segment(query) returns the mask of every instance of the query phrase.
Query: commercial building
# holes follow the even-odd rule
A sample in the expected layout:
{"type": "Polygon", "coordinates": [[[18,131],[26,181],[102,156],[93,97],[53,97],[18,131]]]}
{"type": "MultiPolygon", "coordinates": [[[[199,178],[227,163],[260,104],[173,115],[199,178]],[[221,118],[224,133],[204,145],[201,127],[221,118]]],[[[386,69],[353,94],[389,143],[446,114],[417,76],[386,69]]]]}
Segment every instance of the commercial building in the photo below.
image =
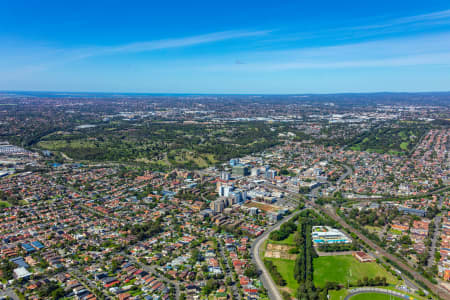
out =
{"type": "Polygon", "coordinates": [[[234,168],[233,166],[232,172],[234,175],[243,176],[248,176],[250,174],[249,169],[247,166],[235,166],[234,168]]]}
{"type": "Polygon", "coordinates": [[[31,274],[27,269],[23,267],[20,267],[13,270],[14,278],[17,279],[28,279],[31,275],[31,274]]]}
{"type": "Polygon", "coordinates": [[[316,244],[337,244],[335,243],[343,244],[347,244],[351,243],[351,239],[349,238],[343,233],[340,230],[326,226],[313,226],[312,231],[312,239],[315,245],[316,244]]]}
{"type": "Polygon", "coordinates": [[[425,210],[417,209],[401,206],[399,206],[398,209],[398,211],[404,214],[408,214],[415,215],[422,217],[424,217],[426,215],[426,211],[425,210]]]}
{"type": "Polygon", "coordinates": [[[231,173],[225,172],[221,172],[221,180],[225,181],[229,181],[231,177],[230,174],[231,173]]]}
{"type": "Polygon", "coordinates": [[[216,213],[220,213],[224,210],[225,206],[223,199],[219,199],[212,202],[211,203],[211,210],[216,213]]]}
{"type": "Polygon", "coordinates": [[[362,251],[355,251],[351,254],[360,262],[363,263],[370,262],[374,262],[375,260],[375,258],[368,254],[362,251]]]}
{"type": "Polygon", "coordinates": [[[229,163],[231,167],[233,167],[237,166],[240,162],[239,158],[233,158],[235,159],[230,159],[229,163]]]}

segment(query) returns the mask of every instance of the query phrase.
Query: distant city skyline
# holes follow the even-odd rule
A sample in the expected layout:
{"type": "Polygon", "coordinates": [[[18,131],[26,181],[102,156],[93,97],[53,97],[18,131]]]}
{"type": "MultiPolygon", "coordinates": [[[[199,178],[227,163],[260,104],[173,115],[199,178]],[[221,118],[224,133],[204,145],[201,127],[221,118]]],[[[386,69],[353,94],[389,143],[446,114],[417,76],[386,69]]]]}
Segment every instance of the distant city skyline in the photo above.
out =
{"type": "Polygon", "coordinates": [[[161,3],[108,1],[63,3],[56,1],[3,1],[0,12],[0,90],[89,92],[223,94],[279,94],[388,92],[450,91],[450,4],[446,1],[380,1],[370,3],[351,0],[344,3],[333,1],[310,2],[292,1],[281,3],[273,1],[230,1],[218,3],[207,1],[161,3]]]}

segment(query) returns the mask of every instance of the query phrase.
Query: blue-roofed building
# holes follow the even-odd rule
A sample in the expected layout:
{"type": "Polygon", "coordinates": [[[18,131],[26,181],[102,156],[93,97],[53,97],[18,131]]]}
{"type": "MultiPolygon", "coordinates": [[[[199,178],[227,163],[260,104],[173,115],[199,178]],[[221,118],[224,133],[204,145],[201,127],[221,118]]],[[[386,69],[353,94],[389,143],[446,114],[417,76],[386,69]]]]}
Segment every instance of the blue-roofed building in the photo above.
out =
{"type": "Polygon", "coordinates": [[[240,161],[239,162],[239,158],[233,158],[235,159],[230,159],[229,164],[231,167],[234,167],[238,165],[240,161]]]}
{"type": "Polygon", "coordinates": [[[34,241],[32,242],[31,243],[31,244],[35,249],[40,250],[46,247],[40,242],[38,241],[34,241]]]}
{"type": "Polygon", "coordinates": [[[411,208],[407,207],[399,206],[398,209],[398,211],[404,214],[409,214],[416,215],[422,217],[424,217],[426,215],[426,211],[424,210],[411,208]]]}
{"type": "Polygon", "coordinates": [[[34,252],[36,250],[31,244],[25,243],[23,245],[22,243],[22,248],[27,252],[34,252]]]}
{"type": "Polygon", "coordinates": [[[162,194],[164,198],[168,198],[170,199],[174,197],[175,196],[175,192],[171,191],[166,191],[166,190],[162,192],[162,194]]]}
{"type": "Polygon", "coordinates": [[[29,265],[24,261],[23,257],[18,257],[10,259],[10,261],[17,265],[19,267],[29,268],[29,265]]]}

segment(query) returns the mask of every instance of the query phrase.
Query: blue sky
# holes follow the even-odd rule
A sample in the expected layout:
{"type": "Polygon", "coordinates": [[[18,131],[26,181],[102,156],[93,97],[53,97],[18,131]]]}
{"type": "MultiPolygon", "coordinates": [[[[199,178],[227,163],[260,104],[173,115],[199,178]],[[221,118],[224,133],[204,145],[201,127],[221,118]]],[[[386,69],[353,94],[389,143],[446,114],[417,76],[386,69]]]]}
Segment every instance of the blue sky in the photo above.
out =
{"type": "Polygon", "coordinates": [[[199,1],[68,1],[0,0],[0,90],[91,91],[169,93],[317,93],[395,91],[450,91],[450,1],[424,1],[385,0],[371,1],[300,1],[199,1]]]}

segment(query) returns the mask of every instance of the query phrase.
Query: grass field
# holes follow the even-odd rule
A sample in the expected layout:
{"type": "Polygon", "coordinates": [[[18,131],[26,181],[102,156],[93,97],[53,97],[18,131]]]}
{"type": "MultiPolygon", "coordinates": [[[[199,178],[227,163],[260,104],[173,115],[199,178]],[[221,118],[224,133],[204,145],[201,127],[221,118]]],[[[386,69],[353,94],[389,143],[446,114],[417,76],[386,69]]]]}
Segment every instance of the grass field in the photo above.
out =
{"type": "Polygon", "coordinates": [[[392,296],[386,294],[378,293],[362,293],[364,294],[359,294],[354,296],[349,299],[352,300],[394,300],[404,300],[403,298],[392,296]]]}
{"type": "Polygon", "coordinates": [[[402,235],[402,231],[394,229],[390,229],[389,232],[393,234],[400,235],[402,235]]]}
{"type": "Polygon", "coordinates": [[[275,244],[279,244],[290,245],[295,246],[295,244],[293,238],[295,233],[291,233],[286,239],[280,241],[276,241],[270,240],[271,243],[275,244]]]}
{"type": "MultiPolygon", "coordinates": [[[[330,290],[329,292],[330,300],[342,300],[347,296],[348,292],[345,288],[340,290],[330,290]]],[[[378,297],[379,294],[375,295],[372,295],[376,293],[368,293],[366,294],[362,294],[358,297],[362,297],[360,298],[356,298],[356,296],[355,296],[349,299],[351,300],[355,300],[354,299],[358,300],[367,299],[389,299],[389,298],[372,298],[372,296],[374,297],[378,297]]],[[[422,297],[415,294],[405,293],[402,291],[398,290],[393,287],[384,287],[388,290],[390,290],[402,293],[411,297],[413,297],[410,299],[416,299],[423,300],[426,299],[422,297]]],[[[394,298],[390,298],[392,299],[400,299],[395,297],[394,298]]],[[[386,295],[382,295],[380,296],[384,296],[386,295]]]]}
{"type": "Polygon", "coordinates": [[[314,259],[314,283],[316,286],[323,287],[327,281],[332,282],[337,282],[345,285],[349,281],[352,283],[356,283],[358,279],[362,279],[366,276],[369,278],[373,278],[377,276],[382,277],[386,277],[388,283],[393,284],[397,284],[397,279],[389,273],[381,266],[374,262],[372,263],[360,263],[353,257],[348,255],[346,256],[325,256],[314,259]]]}
{"type": "Polygon", "coordinates": [[[295,261],[282,259],[274,259],[272,258],[270,259],[277,268],[278,271],[286,282],[286,287],[290,289],[291,293],[291,295],[295,295],[299,285],[298,284],[294,277],[294,267],[295,261]]]}
{"type": "Polygon", "coordinates": [[[348,293],[346,289],[343,289],[339,290],[330,290],[328,293],[330,297],[330,300],[343,300],[348,293]]]}
{"type": "Polygon", "coordinates": [[[0,208],[9,207],[12,205],[8,202],[0,200],[0,208]]]}
{"type": "Polygon", "coordinates": [[[373,232],[377,233],[383,229],[380,227],[373,226],[367,225],[363,227],[366,228],[368,231],[373,233],[373,232]]]}
{"type": "Polygon", "coordinates": [[[406,151],[408,150],[409,142],[402,142],[400,145],[400,147],[401,149],[406,151]]]}

